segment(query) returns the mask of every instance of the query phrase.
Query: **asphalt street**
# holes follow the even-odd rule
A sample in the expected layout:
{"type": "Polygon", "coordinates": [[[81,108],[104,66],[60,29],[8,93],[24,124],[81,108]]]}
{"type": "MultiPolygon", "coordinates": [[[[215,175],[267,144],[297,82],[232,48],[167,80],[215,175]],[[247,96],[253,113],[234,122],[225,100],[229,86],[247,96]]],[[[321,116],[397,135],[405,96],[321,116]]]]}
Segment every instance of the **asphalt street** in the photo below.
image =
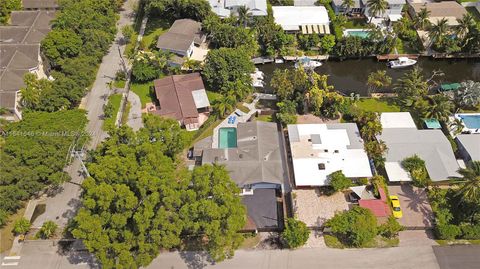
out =
{"type": "MultiPolygon", "coordinates": [[[[91,135],[92,139],[86,149],[93,149],[107,137],[107,133],[102,130],[103,122],[103,108],[106,102],[108,96],[111,92],[107,84],[113,80],[117,71],[122,69],[122,62],[118,48],[120,47],[120,52],[123,54],[125,47],[120,41],[122,36],[121,31],[121,27],[128,24],[132,24],[134,18],[133,16],[132,5],[127,2],[124,5],[125,10],[120,12],[120,18],[117,24],[118,31],[115,39],[107,55],[105,55],[99,67],[96,79],[84,102],[84,107],[88,112],[87,117],[89,121],[86,128],[87,132],[91,135]]],[[[72,178],[70,182],[65,182],[57,193],[53,196],[47,197],[48,198],[40,203],[46,203],[46,209],[45,213],[37,217],[32,225],[39,228],[45,221],[52,220],[56,222],[60,227],[64,227],[68,222],[69,218],[73,217],[79,205],[81,190],[80,186],[85,176],[81,172],[81,165],[79,161],[75,159],[65,170],[72,178]]]]}

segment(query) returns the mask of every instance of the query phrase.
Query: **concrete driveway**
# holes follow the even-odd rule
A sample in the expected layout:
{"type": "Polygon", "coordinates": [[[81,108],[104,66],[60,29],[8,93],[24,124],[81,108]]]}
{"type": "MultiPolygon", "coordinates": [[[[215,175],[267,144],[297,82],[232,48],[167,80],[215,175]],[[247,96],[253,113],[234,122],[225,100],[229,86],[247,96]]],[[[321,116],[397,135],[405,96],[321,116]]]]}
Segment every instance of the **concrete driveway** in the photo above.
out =
{"type": "Polygon", "coordinates": [[[433,225],[433,213],[430,205],[428,202],[427,195],[424,189],[414,187],[409,184],[404,184],[400,186],[388,186],[389,194],[398,196],[403,213],[403,217],[399,219],[399,223],[404,226],[408,229],[418,229],[431,228],[433,225]]]}

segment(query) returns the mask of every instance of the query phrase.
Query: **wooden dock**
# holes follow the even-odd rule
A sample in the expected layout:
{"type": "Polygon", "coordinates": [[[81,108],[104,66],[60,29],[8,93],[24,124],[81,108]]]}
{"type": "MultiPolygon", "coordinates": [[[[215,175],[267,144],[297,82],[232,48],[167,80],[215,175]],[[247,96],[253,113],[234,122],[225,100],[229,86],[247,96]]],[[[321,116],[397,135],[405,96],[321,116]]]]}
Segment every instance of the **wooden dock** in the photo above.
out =
{"type": "Polygon", "coordinates": [[[329,56],[327,55],[318,55],[314,56],[285,56],[282,58],[286,61],[296,61],[301,58],[306,57],[310,58],[312,60],[328,60],[329,56]]]}
{"type": "Polygon", "coordinates": [[[399,58],[400,57],[406,57],[410,59],[415,59],[415,60],[419,58],[419,55],[417,54],[387,54],[385,55],[377,55],[376,57],[378,61],[384,61],[395,60],[399,58]]]}

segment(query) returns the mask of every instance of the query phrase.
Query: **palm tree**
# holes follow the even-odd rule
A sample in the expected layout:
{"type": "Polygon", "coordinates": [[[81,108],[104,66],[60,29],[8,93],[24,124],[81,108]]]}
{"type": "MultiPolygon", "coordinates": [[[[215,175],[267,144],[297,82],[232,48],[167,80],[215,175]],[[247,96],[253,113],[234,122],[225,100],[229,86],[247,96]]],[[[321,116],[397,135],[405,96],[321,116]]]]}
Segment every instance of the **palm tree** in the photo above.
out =
{"type": "Polygon", "coordinates": [[[58,227],[56,223],[52,221],[46,221],[48,222],[44,222],[39,232],[39,233],[41,237],[46,239],[52,237],[55,233],[58,227]]]}
{"type": "Polygon", "coordinates": [[[342,7],[345,8],[344,14],[348,13],[350,9],[351,8],[355,5],[355,1],[353,0],[343,0],[342,3],[342,7]]]}
{"type": "Polygon", "coordinates": [[[432,25],[428,33],[429,37],[431,40],[432,44],[442,44],[448,30],[448,22],[446,18],[442,18],[441,20],[437,21],[437,23],[432,25]]]}
{"type": "Polygon", "coordinates": [[[384,13],[385,11],[388,7],[388,2],[385,0],[369,0],[367,1],[367,5],[371,17],[370,18],[369,23],[371,23],[372,19],[378,15],[384,13]]]}
{"type": "Polygon", "coordinates": [[[462,168],[457,171],[463,177],[458,185],[460,185],[456,195],[461,196],[461,201],[467,202],[480,203],[480,161],[473,161],[468,168],[462,168]]]}
{"type": "Polygon", "coordinates": [[[457,20],[458,24],[455,28],[455,30],[456,34],[460,37],[464,37],[468,33],[469,29],[475,25],[475,21],[473,17],[470,13],[465,13],[462,18],[458,19],[457,20]]]}
{"type": "Polygon", "coordinates": [[[451,110],[454,108],[453,104],[449,99],[449,98],[444,95],[440,94],[436,94],[438,95],[429,96],[428,98],[430,106],[429,105],[429,110],[426,111],[425,116],[428,118],[433,118],[446,122],[451,114],[451,110]]]}
{"type": "Polygon", "coordinates": [[[239,24],[244,26],[245,27],[247,26],[248,22],[250,19],[250,9],[244,5],[245,6],[240,6],[237,11],[238,15],[238,22],[239,24]]]}
{"type": "Polygon", "coordinates": [[[449,127],[452,131],[455,136],[461,133],[462,132],[464,127],[463,122],[461,119],[455,118],[451,123],[450,121],[449,127]]]}
{"type": "Polygon", "coordinates": [[[414,21],[417,28],[424,29],[431,24],[429,18],[431,12],[425,8],[422,8],[416,15],[416,17],[414,21]]]}
{"type": "Polygon", "coordinates": [[[235,96],[233,92],[229,92],[227,95],[220,98],[215,101],[213,107],[214,107],[214,111],[218,114],[219,117],[224,118],[226,114],[227,114],[231,111],[232,111],[235,106],[236,101],[234,96],[235,96]]]}
{"type": "Polygon", "coordinates": [[[391,77],[387,75],[385,70],[377,70],[376,72],[372,72],[368,77],[367,84],[369,87],[369,92],[371,88],[375,91],[378,89],[390,86],[391,84],[392,79],[391,77]]]}

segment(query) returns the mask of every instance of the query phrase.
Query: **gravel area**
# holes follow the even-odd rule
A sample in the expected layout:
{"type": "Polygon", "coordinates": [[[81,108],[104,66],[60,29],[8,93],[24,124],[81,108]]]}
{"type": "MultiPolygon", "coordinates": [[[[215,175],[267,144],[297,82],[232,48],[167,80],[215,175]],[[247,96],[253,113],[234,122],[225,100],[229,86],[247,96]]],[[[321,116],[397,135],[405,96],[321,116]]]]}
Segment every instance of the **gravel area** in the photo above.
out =
{"type": "Polygon", "coordinates": [[[340,121],[340,119],[329,119],[318,117],[312,114],[307,114],[303,115],[298,115],[297,118],[297,124],[310,123],[310,124],[317,123],[323,123],[327,124],[334,123],[339,123],[340,121]]]}
{"type": "Polygon", "coordinates": [[[326,245],[323,236],[322,232],[314,230],[312,230],[309,237],[308,241],[306,243],[303,247],[304,248],[326,248],[326,245]]]}
{"type": "Polygon", "coordinates": [[[330,196],[322,195],[319,189],[305,189],[303,190],[294,190],[294,211],[297,218],[298,219],[306,223],[308,227],[321,227],[324,223],[327,220],[334,216],[336,211],[344,211],[350,209],[343,193],[336,193],[330,196]]]}

